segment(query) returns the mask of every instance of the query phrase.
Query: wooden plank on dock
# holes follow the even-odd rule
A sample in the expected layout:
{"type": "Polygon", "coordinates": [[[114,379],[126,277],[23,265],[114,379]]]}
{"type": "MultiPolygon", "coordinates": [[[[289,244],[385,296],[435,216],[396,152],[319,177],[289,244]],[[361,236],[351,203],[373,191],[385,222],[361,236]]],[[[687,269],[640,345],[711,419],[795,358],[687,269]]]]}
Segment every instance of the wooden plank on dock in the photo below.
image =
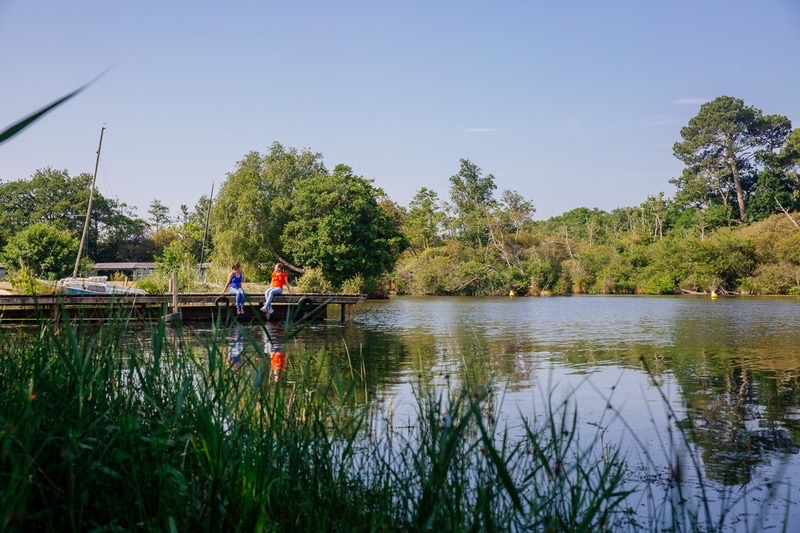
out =
{"type": "MultiPolygon", "coordinates": [[[[52,320],[60,316],[62,310],[78,320],[101,320],[108,317],[109,309],[131,309],[136,319],[149,320],[175,314],[185,320],[213,320],[216,311],[222,306],[235,313],[235,300],[232,294],[206,293],[184,293],[176,295],[138,295],[116,294],[78,295],[61,294],[39,295],[0,295],[0,324],[46,320],[52,320]]],[[[339,304],[342,308],[342,321],[347,313],[351,317],[353,306],[366,300],[366,295],[353,294],[285,293],[275,297],[273,301],[278,315],[286,314],[284,309],[296,307],[301,299],[310,300],[315,309],[321,305],[321,311],[330,304],[339,304]]],[[[247,303],[245,318],[252,318],[264,302],[264,293],[246,294],[247,303]]],[[[316,313],[324,317],[326,313],[316,313]]]]}
{"type": "MultiPolygon", "coordinates": [[[[60,304],[69,305],[107,305],[112,302],[122,304],[160,305],[172,303],[172,295],[134,295],[112,294],[99,294],[97,295],[0,295],[0,307],[11,306],[27,306],[60,304]]],[[[306,297],[311,299],[315,303],[338,304],[355,304],[365,301],[366,295],[340,294],[292,293],[275,296],[274,303],[297,304],[300,299],[306,297]]],[[[205,293],[180,293],[178,299],[180,304],[213,304],[219,296],[227,296],[233,304],[234,298],[233,294],[205,293]]],[[[246,294],[246,300],[253,302],[264,302],[264,297],[263,293],[254,294],[246,294]]]]}

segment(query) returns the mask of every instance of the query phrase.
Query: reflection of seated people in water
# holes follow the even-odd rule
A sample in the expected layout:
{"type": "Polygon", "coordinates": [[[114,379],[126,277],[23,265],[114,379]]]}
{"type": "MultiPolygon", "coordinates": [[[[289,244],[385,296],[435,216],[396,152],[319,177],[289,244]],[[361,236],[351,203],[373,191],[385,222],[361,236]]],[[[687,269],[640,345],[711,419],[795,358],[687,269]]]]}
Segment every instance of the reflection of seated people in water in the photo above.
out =
{"type": "Polygon", "coordinates": [[[228,354],[231,368],[234,370],[238,370],[241,366],[241,356],[245,346],[245,340],[239,327],[234,325],[233,331],[233,341],[229,348],[228,354]]]}
{"type": "Polygon", "coordinates": [[[267,324],[266,339],[266,350],[270,357],[271,375],[272,381],[276,383],[280,380],[283,373],[287,365],[287,357],[285,352],[281,346],[279,339],[275,331],[271,325],[267,324]]]}

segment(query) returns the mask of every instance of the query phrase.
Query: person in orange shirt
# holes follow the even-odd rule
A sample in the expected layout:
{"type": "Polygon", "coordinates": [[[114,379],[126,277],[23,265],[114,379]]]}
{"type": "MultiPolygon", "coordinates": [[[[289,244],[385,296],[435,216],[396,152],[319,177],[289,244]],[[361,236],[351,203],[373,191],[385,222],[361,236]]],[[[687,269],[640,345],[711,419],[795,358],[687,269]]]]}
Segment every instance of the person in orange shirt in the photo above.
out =
{"type": "Polygon", "coordinates": [[[275,296],[283,293],[284,288],[288,291],[292,289],[288,282],[288,274],[285,270],[285,267],[280,263],[276,263],[271,276],[271,282],[270,286],[265,292],[265,304],[260,310],[267,313],[267,317],[273,312],[272,301],[275,296]]]}

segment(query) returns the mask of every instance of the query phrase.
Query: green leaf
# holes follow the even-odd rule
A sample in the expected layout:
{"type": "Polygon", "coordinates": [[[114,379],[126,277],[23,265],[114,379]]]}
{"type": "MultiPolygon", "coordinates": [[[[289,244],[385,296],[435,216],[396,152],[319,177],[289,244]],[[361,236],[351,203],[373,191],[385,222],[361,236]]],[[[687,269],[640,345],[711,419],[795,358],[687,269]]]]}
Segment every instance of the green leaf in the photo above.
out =
{"type": "Polygon", "coordinates": [[[4,142],[14,136],[44,115],[81,92],[106,73],[104,72],[86,84],[30,115],[0,133],[0,143],[4,142]]]}

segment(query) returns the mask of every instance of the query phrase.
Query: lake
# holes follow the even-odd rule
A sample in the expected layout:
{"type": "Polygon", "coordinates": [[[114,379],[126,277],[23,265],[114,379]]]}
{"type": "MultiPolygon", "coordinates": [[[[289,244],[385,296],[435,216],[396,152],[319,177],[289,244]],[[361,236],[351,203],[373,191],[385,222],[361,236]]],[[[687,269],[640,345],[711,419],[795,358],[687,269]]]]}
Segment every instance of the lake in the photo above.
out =
{"type": "MultiPolygon", "coordinates": [[[[491,388],[490,404],[498,429],[512,435],[521,430],[521,418],[546,421],[548,405],[565,405],[577,411],[580,436],[596,446],[623,449],[633,483],[654,483],[657,497],[667,497],[665,488],[679,476],[690,495],[704,492],[712,505],[746,494],[732,509],[725,526],[731,529],[749,529],[756,523],[772,527],[783,523],[787,497],[791,502],[788,530],[800,528],[800,415],[800,297],[730,297],[575,296],[543,298],[400,297],[360,304],[350,325],[332,319],[315,325],[282,344],[288,358],[287,380],[309,353],[323,353],[340,371],[360,374],[365,381],[363,400],[392,413],[393,419],[412,425],[416,414],[415,387],[421,383],[450,388],[464,381],[491,388]]],[[[231,351],[245,361],[252,354],[238,329],[231,333],[231,351]]],[[[245,326],[248,335],[266,339],[256,326],[245,326]]],[[[648,504],[644,497],[631,505],[642,512],[648,504]]],[[[278,339],[286,334],[277,324],[269,328],[278,339]]]]}

